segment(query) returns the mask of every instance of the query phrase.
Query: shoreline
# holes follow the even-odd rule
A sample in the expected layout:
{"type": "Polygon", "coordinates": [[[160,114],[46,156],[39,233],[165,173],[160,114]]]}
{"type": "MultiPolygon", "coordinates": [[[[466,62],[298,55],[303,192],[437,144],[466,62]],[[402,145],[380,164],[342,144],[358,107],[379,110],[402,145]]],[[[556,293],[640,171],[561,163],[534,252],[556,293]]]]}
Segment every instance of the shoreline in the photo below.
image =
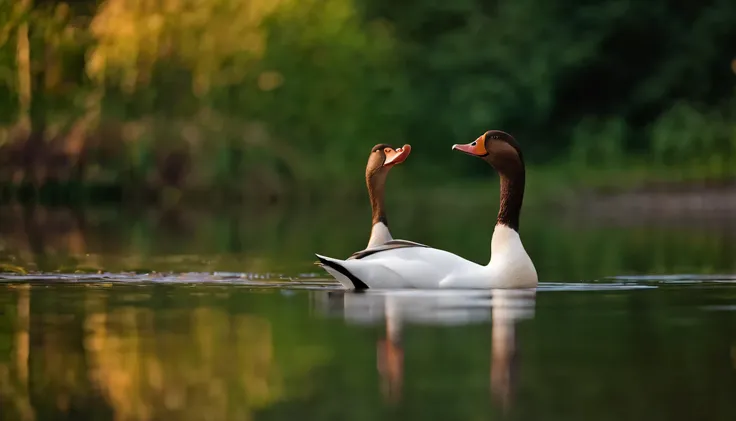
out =
{"type": "MultiPolygon", "coordinates": [[[[327,191],[317,187],[294,185],[277,193],[269,191],[240,190],[222,186],[212,186],[208,188],[177,188],[173,186],[158,187],[123,185],[119,183],[99,184],[59,183],[47,183],[38,188],[29,184],[19,186],[0,184],[0,205],[98,206],[127,204],[133,207],[147,207],[151,206],[234,207],[248,206],[263,207],[296,204],[303,206],[335,201],[362,203],[365,194],[363,186],[353,188],[333,186],[327,191]]],[[[535,181],[544,180],[528,185],[524,208],[550,207],[566,211],[583,211],[602,216],[628,212],[660,213],[670,215],[707,212],[718,214],[731,212],[736,214],[736,179],[727,178],[703,181],[669,181],[643,182],[624,187],[600,186],[566,183],[560,178],[544,178],[544,172],[539,172],[535,181]]],[[[405,179],[395,181],[397,185],[386,192],[387,200],[408,204],[412,202],[445,204],[457,206],[490,205],[497,202],[497,182],[473,178],[465,180],[454,180],[441,184],[418,184],[405,179]]]]}

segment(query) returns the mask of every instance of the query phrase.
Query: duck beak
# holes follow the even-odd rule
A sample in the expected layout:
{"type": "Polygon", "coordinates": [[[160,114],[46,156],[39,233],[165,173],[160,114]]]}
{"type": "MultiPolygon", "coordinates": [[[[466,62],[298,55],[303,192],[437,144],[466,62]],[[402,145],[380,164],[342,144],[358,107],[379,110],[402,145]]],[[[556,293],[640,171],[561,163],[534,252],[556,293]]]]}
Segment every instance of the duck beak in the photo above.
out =
{"type": "Polygon", "coordinates": [[[473,156],[482,157],[488,154],[485,148],[483,137],[481,136],[473,142],[466,144],[455,144],[452,146],[452,150],[458,150],[465,153],[473,156]]]}
{"type": "Polygon", "coordinates": [[[386,159],[383,165],[385,167],[389,167],[404,162],[409,155],[411,151],[411,147],[408,143],[402,147],[396,149],[386,154],[386,159]]]}

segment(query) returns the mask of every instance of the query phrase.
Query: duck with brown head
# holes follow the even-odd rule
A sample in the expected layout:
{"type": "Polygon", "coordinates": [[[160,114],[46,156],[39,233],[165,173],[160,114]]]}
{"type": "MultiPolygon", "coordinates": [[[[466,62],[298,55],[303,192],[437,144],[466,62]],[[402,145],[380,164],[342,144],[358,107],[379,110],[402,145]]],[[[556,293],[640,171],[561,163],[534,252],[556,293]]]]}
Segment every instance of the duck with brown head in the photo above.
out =
{"type": "Polygon", "coordinates": [[[317,255],[323,267],[348,289],[421,288],[523,288],[536,287],[538,282],[536,270],[519,237],[520,216],[525,186],[525,166],[520,146],[512,136],[502,131],[492,130],[485,133],[473,142],[463,145],[453,145],[452,149],[481,158],[492,166],[500,174],[500,205],[491,242],[491,259],[487,265],[480,265],[449,252],[402,240],[391,240],[378,247],[358,253],[346,261],[317,255]]]}
{"type": "MultiPolygon", "coordinates": [[[[427,247],[418,243],[402,240],[393,240],[389,228],[384,202],[386,179],[391,168],[405,161],[411,152],[411,146],[407,144],[399,148],[395,148],[387,144],[378,144],[372,148],[369,156],[365,174],[367,188],[372,210],[372,229],[366,249],[353,253],[347,260],[357,260],[378,252],[403,247],[427,247]]],[[[369,287],[358,279],[350,280],[351,274],[342,267],[330,261],[320,259],[316,264],[324,268],[331,273],[337,273],[346,288],[351,289],[366,289],[369,287]]]]}
{"type": "Polygon", "coordinates": [[[523,200],[525,185],[525,169],[522,152],[519,145],[511,135],[501,131],[494,130],[487,132],[470,144],[460,145],[453,145],[452,149],[461,151],[469,155],[478,157],[489,163],[500,175],[500,204],[496,224],[508,227],[518,232],[520,214],[523,200]]]}
{"type": "Polygon", "coordinates": [[[367,248],[371,248],[385,244],[392,239],[388,226],[388,221],[384,205],[385,187],[386,180],[389,172],[392,167],[405,161],[411,152],[411,146],[407,144],[399,148],[394,148],[387,144],[378,144],[371,149],[365,173],[366,183],[372,211],[372,229],[367,248]]]}

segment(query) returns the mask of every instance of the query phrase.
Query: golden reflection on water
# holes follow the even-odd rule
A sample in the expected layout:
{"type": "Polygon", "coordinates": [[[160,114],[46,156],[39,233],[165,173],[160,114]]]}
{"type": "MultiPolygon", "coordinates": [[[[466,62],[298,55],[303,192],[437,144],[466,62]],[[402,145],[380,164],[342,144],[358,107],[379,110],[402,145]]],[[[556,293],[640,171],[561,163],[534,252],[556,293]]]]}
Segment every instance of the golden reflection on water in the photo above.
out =
{"type": "Polygon", "coordinates": [[[10,362],[6,364],[0,364],[0,402],[5,411],[16,413],[19,420],[28,421],[35,419],[34,411],[30,401],[28,386],[29,338],[29,319],[30,313],[29,288],[26,284],[15,289],[17,296],[16,301],[14,327],[15,332],[14,341],[14,352],[10,353],[10,362]],[[6,409],[5,404],[11,407],[6,409]]]}
{"type": "MultiPolygon", "coordinates": [[[[174,412],[178,419],[250,419],[249,410],[264,407],[283,396],[283,383],[273,356],[271,327],[269,321],[257,316],[243,315],[229,317],[222,311],[200,307],[191,312],[189,334],[156,330],[153,311],[146,309],[128,307],[106,312],[95,312],[85,322],[85,349],[89,356],[89,375],[93,383],[97,385],[115,410],[115,421],[159,419],[174,412]]],[[[92,298],[87,305],[98,308],[103,304],[92,298]]]]}
{"type": "Polygon", "coordinates": [[[97,291],[82,291],[84,312],[71,314],[62,311],[47,315],[34,314],[33,346],[29,349],[29,334],[31,289],[26,285],[15,289],[16,314],[10,362],[0,361],[0,403],[6,411],[25,421],[35,419],[31,395],[38,394],[51,401],[55,411],[68,413],[75,402],[91,403],[90,397],[101,397],[96,404],[109,406],[116,421],[151,420],[155,419],[206,420],[252,419],[252,413],[285,398],[290,377],[298,376],[324,359],[324,352],[302,352],[300,361],[287,363],[290,373],[285,373],[275,355],[272,324],[267,318],[252,314],[233,314],[219,308],[202,305],[164,311],[138,306],[110,305],[107,296],[97,291]],[[33,391],[29,391],[29,371],[34,381],[33,391]],[[34,363],[28,365],[30,352],[34,363]]]}

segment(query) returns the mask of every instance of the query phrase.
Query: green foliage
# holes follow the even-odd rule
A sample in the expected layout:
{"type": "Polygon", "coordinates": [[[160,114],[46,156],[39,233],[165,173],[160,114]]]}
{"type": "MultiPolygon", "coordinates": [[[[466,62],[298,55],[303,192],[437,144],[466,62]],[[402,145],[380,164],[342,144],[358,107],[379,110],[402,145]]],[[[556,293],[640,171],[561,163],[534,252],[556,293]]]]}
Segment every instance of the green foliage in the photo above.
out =
{"type": "Polygon", "coordinates": [[[13,170],[0,173],[2,185],[32,180],[32,168],[18,164],[8,144],[21,144],[54,179],[123,185],[130,190],[145,188],[206,189],[216,186],[249,192],[284,193],[291,187],[319,186],[328,180],[335,190],[361,190],[362,166],[370,146],[380,142],[414,145],[413,157],[402,171],[432,182],[466,174],[487,174],[487,168],[449,157],[449,144],[472,140],[490,127],[510,131],[522,142],[528,162],[533,164],[568,163],[569,170],[624,169],[633,162],[653,162],[671,172],[691,165],[703,177],[726,177],[733,162],[736,103],[733,46],[736,35],[736,3],[726,0],[688,4],[670,1],[588,0],[584,2],[524,0],[479,1],[295,0],[177,0],[165,2],[150,0],[91,0],[76,2],[4,2],[0,7],[0,143],[0,163],[13,170]],[[31,66],[25,70],[18,53],[27,23],[31,66]],[[30,116],[25,115],[20,80],[32,80],[30,116]],[[24,117],[31,117],[33,134],[15,130],[24,117]],[[44,139],[44,152],[24,143],[34,136],[44,139]],[[61,173],[51,162],[63,162],[61,173]]]}
{"type": "MultiPolygon", "coordinates": [[[[736,5],[728,1],[686,6],[667,1],[639,2],[608,0],[546,3],[532,0],[484,2],[469,0],[451,3],[435,1],[397,3],[377,0],[364,0],[367,16],[384,16],[394,21],[409,68],[418,81],[414,95],[422,95],[425,109],[414,109],[417,122],[440,116],[432,126],[417,124],[412,129],[424,129],[428,137],[441,134],[450,138],[470,138],[489,127],[503,127],[518,134],[529,153],[540,161],[565,155],[577,126],[592,119],[608,119],[611,115],[631,126],[633,132],[624,146],[627,152],[646,152],[647,126],[670,107],[672,100],[705,101],[714,107],[733,97],[734,76],[728,67],[732,54],[736,5]]],[[[597,136],[586,140],[596,144],[597,136]]]]}
{"type": "Polygon", "coordinates": [[[259,79],[257,84],[261,89],[248,97],[241,97],[237,108],[252,111],[252,116],[266,123],[282,144],[291,146],[304,156],[309,156],[314,165],[311,169],[329,176],[362,175],[362,171],[354,171],[362,166],[371,146],[380,142],[398,143],[402,140],[395,129],[400,123],[401,110],[396,106],[396,97],[401,94],[404,83],[396,68],[390,31],[386,24],[374,23],[363,28],[348,2],[341,0],[300,2],[292,8],[285,8],[269,21],[268,49],[260,66],[260,78],[272,71],[279,75],[281,85],[274,89],[266,89],[259,79]]]}
{"type": "Polygon", "coordinates": [[[611,167],[618,168],[624,164],[624,153],[625,143],[629,128],[622,118],[611,118],[604,120],[593,118],[585,118],[572,130],[571,161],[573,165],[578,165],[584,168],[599,167],[611,167]]]}
{"type": "Polygon", "coordinates": [[[677,103],[656,122],[652,130],[652,150],[658,162],[673,165],[685,166],[696,163],[705,164],[715,172],[722,172],[736,165],[736,126],[734,122],[735,113],[725,110],[721,111],[717,110],[703,111],[686,103],[677,103]]]}

